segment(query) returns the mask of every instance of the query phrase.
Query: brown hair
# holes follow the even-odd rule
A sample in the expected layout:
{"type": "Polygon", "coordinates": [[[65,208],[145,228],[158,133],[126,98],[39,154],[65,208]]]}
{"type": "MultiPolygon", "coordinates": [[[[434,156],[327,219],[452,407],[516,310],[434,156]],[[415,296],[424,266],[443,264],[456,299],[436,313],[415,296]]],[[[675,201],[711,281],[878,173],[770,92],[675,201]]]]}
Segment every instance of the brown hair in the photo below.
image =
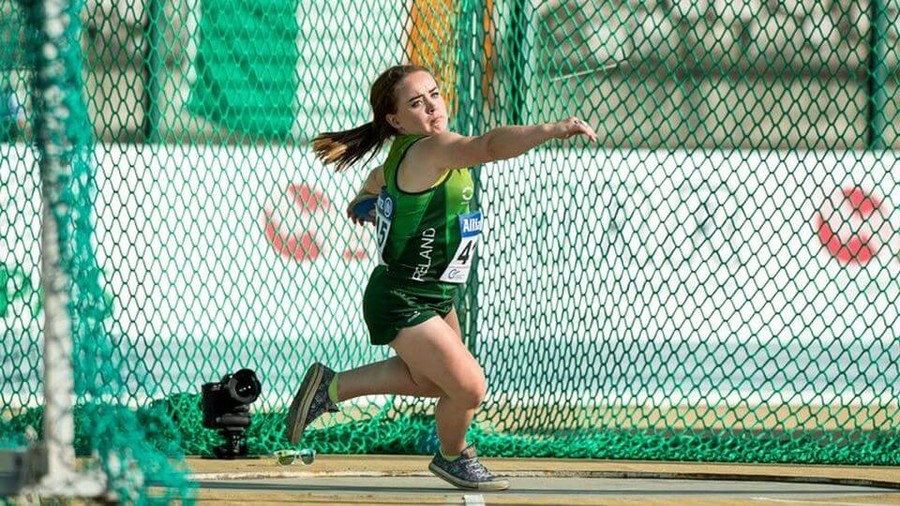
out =
{"type": "Polygon", "coordinates": [[[426,68],[416,65],[399,65],[387,69],[373,82],[370,93],[370,102],[373,112],[373,120],[360,126],[345,131],[321,133],[313,139],[312,144],[316,157],[326,165],[334,163],[337,172],[341,172],[361,160],[367,153],[373,152],[366,161],[371,159],[388,139],[399,132],[387,122],[386,115],[397,113],[396,88],[405,77],[413,73],[421,71],[428,72],[426,68]]]}

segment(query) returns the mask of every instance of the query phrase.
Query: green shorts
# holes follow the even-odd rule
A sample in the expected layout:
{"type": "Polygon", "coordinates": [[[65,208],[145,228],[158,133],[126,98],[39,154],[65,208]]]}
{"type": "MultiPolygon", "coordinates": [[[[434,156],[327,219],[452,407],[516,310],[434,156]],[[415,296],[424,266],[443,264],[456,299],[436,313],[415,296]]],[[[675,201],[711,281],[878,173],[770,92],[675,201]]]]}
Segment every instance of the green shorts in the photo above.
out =
{"type": "Polygon", "coordinates": [[[421,283],[393,278],[388,275],[384,266],[378,266],[371,275],[363,298],[363,312],[365,321],[369,330],[371,343],[375,345],[387,345],[396,337],[400,330],[420,324],[435,316],[444,317],[453,310],[458,291],[457,285],[442,283],[421,283]]]}

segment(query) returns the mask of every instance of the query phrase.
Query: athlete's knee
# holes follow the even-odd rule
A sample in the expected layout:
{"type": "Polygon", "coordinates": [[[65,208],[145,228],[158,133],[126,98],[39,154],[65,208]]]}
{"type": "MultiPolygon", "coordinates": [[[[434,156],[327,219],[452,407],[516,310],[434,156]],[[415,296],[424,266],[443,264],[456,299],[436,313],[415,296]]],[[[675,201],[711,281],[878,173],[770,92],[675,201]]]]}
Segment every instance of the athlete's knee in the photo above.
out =
{"type": "Polygon", "coordinates": [[[483,402],[486,396],[487,385],[485,376],[482,368],[478,365],[476,370],[467,374],[464,379],[459,382],[454,392],[447,392],[455,400],[464,404],[469,407],[476,408],[483,402]]]}

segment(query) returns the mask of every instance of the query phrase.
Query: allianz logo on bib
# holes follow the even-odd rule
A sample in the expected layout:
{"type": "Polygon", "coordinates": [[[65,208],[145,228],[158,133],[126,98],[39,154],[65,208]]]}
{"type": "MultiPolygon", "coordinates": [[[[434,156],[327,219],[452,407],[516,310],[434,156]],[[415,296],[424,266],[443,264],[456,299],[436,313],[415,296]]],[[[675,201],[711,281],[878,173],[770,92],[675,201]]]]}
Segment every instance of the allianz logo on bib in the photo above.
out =
{"type": "Polygon", "coordinates": [[[465,214],[459,216],[461,233],[462,237],[467,237],[481,234],[483,222],[481,211],[465,214]]]}
{"type": "Polygon", "coordinates": [[[386,190],[382,189],[382,190],[376,203],[376,209],[378,214],[389,220],[392,219],[392,216],[394,208],[394,200],[386,190]]]}

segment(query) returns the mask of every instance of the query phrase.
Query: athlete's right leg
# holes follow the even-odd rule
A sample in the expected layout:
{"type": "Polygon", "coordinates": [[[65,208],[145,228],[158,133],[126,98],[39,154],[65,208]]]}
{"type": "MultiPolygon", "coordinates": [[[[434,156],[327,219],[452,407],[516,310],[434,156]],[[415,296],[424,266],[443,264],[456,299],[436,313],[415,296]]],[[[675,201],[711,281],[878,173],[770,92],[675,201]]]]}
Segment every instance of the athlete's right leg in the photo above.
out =
{"type": "Polygon", "coordinates": [[[388,359],[338,373],[337,393],[338,401],[342,401],[361,396],[384,394],[405,395],[421,397],[443,397],[443,391],[433,382],[423,375],[414,373],[400,357],[395,356],[388,359]]]}
{"type": "MultiPolygon", "coordinates": [[[[365,395],[389,394],[406,395],[422,397],[443,397],[444,392],[433,382],[424,375],[410,369],[407,365],[398,355],[383,361],[373,363],[338,373],[338,401],[342,401],[365,395]]],[[[461,335],[460,327],[456,311],[452,309],[443,319],[459,339],[461,335]]]]}
{"type": "MultiPolygon", "coordinates": [[[[286,421],[286,430],[289,439],[294,445],[298,442],[305,427],[327,411],[337,411],[335,403],[362,396],[384,394],[424,397],[447,397],[442,389],[424,374],[416,370],[411,370],[402,358],[396,356],[388,359],[337,373],[324,365],[317,362],[308,368],[289,409],[286,421]]],[[[459,326],[453,311],[449,327],[458,342],[459,338],[459,326]]]]}
{"type": "Polygon", "coordinates": [[[436,384],[421,374],[411,371],[401,357],[394,357],[338,373],[320,363],[315,363],[309,367],[289,409],[286,423],[288,437],[292,444],[299,442],[304,428],[327,411],[337,411],[335,403],[360,396],[381,394],[404,395],[423,397],[441,397],[445,394],[436,384]],[[337,382],[334,386],[330,385],[333,381],[337,382]]]}

